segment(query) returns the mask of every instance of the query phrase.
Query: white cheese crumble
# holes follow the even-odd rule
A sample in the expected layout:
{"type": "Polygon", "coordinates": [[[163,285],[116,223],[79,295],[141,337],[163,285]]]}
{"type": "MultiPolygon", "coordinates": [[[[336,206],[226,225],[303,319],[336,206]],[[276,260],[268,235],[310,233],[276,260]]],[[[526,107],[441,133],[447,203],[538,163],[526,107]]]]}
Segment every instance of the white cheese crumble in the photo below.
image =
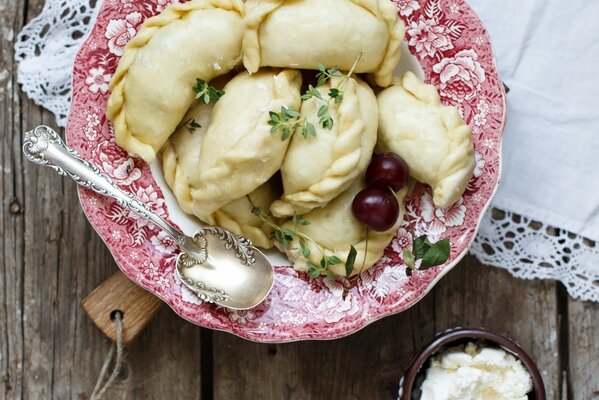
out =
{"type": "Polygon", "coordinates": [[[518,359],[501,348],[477,347],[473,342],[464,347],[452,348],[432,358],[431,364],[426,373],[426,378],[421,387],[422,395],[420,400],[527,400],[527,395],[532,389],[532,381],[529,373],[518,359]]]}

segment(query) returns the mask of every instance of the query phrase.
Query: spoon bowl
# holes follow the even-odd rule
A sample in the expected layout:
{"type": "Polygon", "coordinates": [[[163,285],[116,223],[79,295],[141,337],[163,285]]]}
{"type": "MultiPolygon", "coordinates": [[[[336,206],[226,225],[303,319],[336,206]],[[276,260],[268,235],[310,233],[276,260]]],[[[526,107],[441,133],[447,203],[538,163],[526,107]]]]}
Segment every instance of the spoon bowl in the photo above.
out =
{"type": "Polygon", "coordinates": [[[216,228],[205,228],[195,233],[191,239],[196,247],[192,250],[188,248],[177,257],[177,265],[176,272],[182,282],[195,291],[202,300],[210,301],[231,309],[241,310],[246,309],[248,304],[260,304],[266,297],[272,288],[274,281],[274,271],[265,255],[251,245],[247,239],[238,237],[227,232],[216,228]]]}

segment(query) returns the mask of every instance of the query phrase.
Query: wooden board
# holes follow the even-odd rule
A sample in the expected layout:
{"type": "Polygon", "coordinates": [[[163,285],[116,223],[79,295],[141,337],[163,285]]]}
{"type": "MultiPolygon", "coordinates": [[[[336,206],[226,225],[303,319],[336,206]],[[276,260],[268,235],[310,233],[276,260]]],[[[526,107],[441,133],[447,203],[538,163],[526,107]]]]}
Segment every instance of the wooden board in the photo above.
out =
{"type": "Polygon", "coordinates": [[[278,345],[262,345],[249,343],[225,333],[215,333],[214,351],[214,391],[217,399],[244,398],[301,399],[322,398],[391,399],[397,392],[399,378],[414,352],[431,340],[436,332],[459,326],[481,326],[507,334],[518,341],[541,364],[550,398],[555,398],[558,386],[556,381],[559,371],[555,362],[558,346],[555,335],[557,324],[555,284],[546,282],[530,282],[514,279],[506,272],[482,266],[473,258],[469,257],[453,271],[422,301],[405,313],[382,320],[347,338],[329,342],[306,342],[278,345]],[[254,382],[270,382],[267,386],[254,382]]]}
{"type": "Polygon", "coordinates": [[[114,341],[118,341],[116,325],[114,321],[115,313],[120,313],[122,332],[122,341],[127,346],[131,346],[155,316],[162,304],[160,299],[138,286],[120,271],[114,274],[99,286],[82,301],[82,306],[95,325],[109,338],[114,341]]]}
{"type": "Polygon", "coordinates": [[[568,300],[568,314],[569,328],[568,332],[569,336],[568,361],[570,366],[567,377],[568,386],[570,397],[576,399],[599,400],[599,304],[578,302],[579,301],[568,300]]]}
{"type": "MultiPolygon", "coordinates": [[[[109,399],[323,399],[393,399],[404,367],[414,351],[431,338],[435,332],[458,325],[481,325],[504,332],[518,340],[537,360],[546,379],[550,399],[560,399],[561,370],[566,371],[569,379],[569,400],[599,400],[599,305],[569,300],[562,286],[549,282],[516,280],[503,271],[482,266],[468,257],[459,268],[451,273],[420,303],[405,313],[384,319],[347,338],[335,341],[266,345],[250,343],[225,333],[202,330],[184,321],[165,306],[127,353],[126,363],[115,385],[105,396],[109,399]]],[[[80,305],[81,300],[118,269],[108,251],[87,222],[79,206],[74,184],[43,168],[24,162],[20,150],[23,132],[41,123],[55,126],[53,117],[29,101],[17,86],[13,56],[14,37],[24,23],[39,13],[43,0],[0,0],[0,189],[2,196],[0,211],[0,249],[3,267],[0,271],[0,399],[88,399],[111,343],[86,316],[80,305]]]]}

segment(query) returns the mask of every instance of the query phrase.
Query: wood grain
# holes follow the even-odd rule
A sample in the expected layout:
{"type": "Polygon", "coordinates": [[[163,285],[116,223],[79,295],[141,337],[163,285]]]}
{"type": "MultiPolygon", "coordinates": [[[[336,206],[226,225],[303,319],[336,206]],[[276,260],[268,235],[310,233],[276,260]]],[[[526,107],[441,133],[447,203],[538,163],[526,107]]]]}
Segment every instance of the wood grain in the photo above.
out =
{"type": "Polygon", "coordinates": [[[570,396],[569,398],[589,400],[599,400],[599,304],[569,300],[568,305],[569,335],[569,358],[568,385],[570,396]]]}
{"type": "Polygon", "coordinates": [[[557,319],[555,284],[550,282],[516,280],[506,272],[482,266],[472,257],[468,257],[453,271],[422,301],[405,313],[384,319],[347,338],[335,341],[297,343],[278,345],[264,345],[249,343],[226,333],[215,333],[214,347],[220,349],[214,353],[214,390],[216,399],[245,398],[307,399],[332,398],[355,399],[390,399],[396,396],[399,378],[414,352],[431,339],[436,332],[459,326],[482,326],[505,333],[518,341],[541,365],[550,399],[557,394],[559,369],[554,360],[559,347],[556,339],[557,319]],[[256,382],[270,382],[265,385],[256,382]]]}
{"type": "Polygon", "coordinates": [[[113,313],[118,312],[122,313],[123,342],[126,346],[130,346],[156,315],[162,303],[157,297],[139,287],[121,272],[119,271],[102,283],[81,302],[82,306],[90,318],[99,329],[113,341],[117,341],[113,313]]]}

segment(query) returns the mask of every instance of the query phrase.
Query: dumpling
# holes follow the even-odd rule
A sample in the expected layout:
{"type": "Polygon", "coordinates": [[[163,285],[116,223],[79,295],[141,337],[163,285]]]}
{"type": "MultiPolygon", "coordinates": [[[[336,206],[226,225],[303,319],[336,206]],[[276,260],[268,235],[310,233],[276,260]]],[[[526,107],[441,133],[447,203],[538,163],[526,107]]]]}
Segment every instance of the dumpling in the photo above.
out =
{"type": "MultiPolygon", "coordinates": [[[[303,102],[301,109],[302,115],[312,115],[307,119],[316,127],[317,135],[305,138],[297,132],[293,137],[281,169],[284,192],[282,199],[272,204],[270,212],[279,217],[303,214],[315,208],[323,206],[352,185],[356,178],[362,174],[370,161],[377,138],[378,116],[378,108],[376,98],[371,88],[362,80],[350,78],[347,82],[341,104],[331,103],[328,110],[335,123],[331,129],[322,128],[318,122],[318,116],[314,112],[323,102],[315,97],[303,102]]],[[[318,88],[324,98],[332,87],[340,87],[344,78],[333,78],[324,85],[318,88]]]]}
{"type": "MultiPolygon", "coordinates": [[[[161,151],[162,166],[165,179],[175,196],[183,211],[189,214],[193,214],[193,200],[191,193],[198,182],[199,170],[198,166],[201,150],[201,141],[209,123],[212,105],[198,104],[191,109],[185,117],[181,126],[166,143],[161,151]]],[[[225,228],[235,234],[247,237],[257,246],[267,249],[273,247],[270,238],[270,227],[252,213],[253,206],[268,207],[278,196],[270,182],[266,182],[251,193],[238,199],[234,200],[208,216],[204,218],[204,222],[225,228]]]]}
{"type": "Polygon", "coordinates": [[[349,70],[359,55],[364,53],[355,72],[374,72],[376,84],[384,87],[391,84],[392,72],[400,59],[400,44],[404,37],[404,24],[398,17],[396,8],[390,0],[247,0],[246,5],[247,14],[244,19],[246,30],[243,40],[244,64],[248,72],[256,72],[261,66],[284,67],[307,69],[315,69],[318,63],[331,67],[336,65],[342,70],[349,70]]]}
{"type": "MultiPolygon", "coordinates": [[[[403,210],[394,227],[385,232],[376,232],[368,229],[354,218],[351,209],[352,202],[356,194],[365,187],[364,179],[359,179],[346,191],[323,208],[316,209],[302,216],[311,223],[307,225],[298,224],[295,228],[293,221],[284,222],[282,228],[302,233],[314,241],[328,257],[335,255],[343,262],[329,268],[335,275],[346,276],[345,264],[352,244],[356,248],[357,254],[351,275],[355,275],[366,270],[374,265],[382,256],[385,249],[390,243],[403,220],[403,210]]],[[[302,255],[299,242],[297,238],[292,241],[287,249],[277,244],[287,255],[290,261],[294,262],[296,269],[306,270],[308,260],[318,266],[322,257],[321,251],[312,243],[306,240],[306,246],[311,252],[307,259],[302,255]]],[[[398,201],[402,204],[408,189],[406,188],[396,194],[398,201]]]]}
{"type": "Polygon", "coordinates": [[[283,106],[298,109],[300,105],[300,90],[302,79],[301,73],[297,70],[289,70],[275,71],[267,69],[252,75],[242,72],[232,79],[224,88],[225,94],[214,106],[211,121],[202,142],[202,150],[199,163],[200,174],[197,187],[192,192],[194,214],[203,219],[233,200],[240,198],[253,191],[271,178],[280,168],[290,140],[282,141],[280,136],[270,132],[271,127],[268,123],[270,111],[278,111],[283,106]]]}
{"type": "Polygon", "coordinates": [[[243,33],[242,17],[244,13],[244,6],[241,0],[193,0],[187,3],[170,5],[160,14],[145,21],[136,35],[126,46],[110,85],[112,91],[107,108],[107,115],[114,127],[116,143],[133,155],[139,156],[149,162],[153,161],[158,151],[174,131],[196,97],[193,90],[197,78],[208,81],[233,69],[241,61],[241,45],[243,33]]]}
{"type": "Polygon", "coordinates": [[[206,105],[199,103],[193,106],[185,116],[180,126],[164,145],[159,153],[162,163],[163,174],[166,182],[171,189],[181,208],[186,214],[193,214],[193,199],[191,195],[192,189],[198,185],[199,168],[198,168],[201,149],[201,142],[209,124],[213,104],[206,105]]]}
{"type": "Polygon", "coordinates": [[[472,176],[476,164],[470,128],[462,119],[457,108],[442,105],[435,86],[425,84],[412,73],[407,71],[399,84],[389,87],[378,94],[379,114],[379,136],[376,148],[377,152],[393,152],[401,156],[410,167],[410,174],[417,180],[431,186],[433,190],[433,202],[437,207],[446,208],[457,202],[464,192],[472,176]]]}

